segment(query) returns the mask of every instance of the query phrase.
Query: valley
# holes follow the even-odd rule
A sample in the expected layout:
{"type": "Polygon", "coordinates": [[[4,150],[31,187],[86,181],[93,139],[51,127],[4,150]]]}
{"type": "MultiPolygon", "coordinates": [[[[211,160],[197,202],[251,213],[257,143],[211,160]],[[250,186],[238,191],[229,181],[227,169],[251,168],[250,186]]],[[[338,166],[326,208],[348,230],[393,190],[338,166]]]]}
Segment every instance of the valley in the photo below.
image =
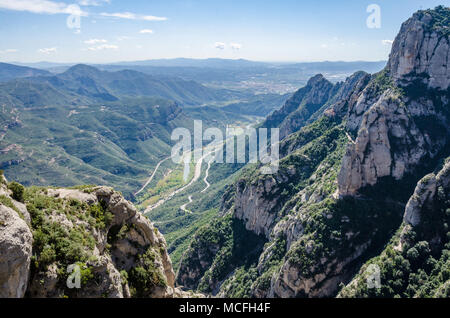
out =
{"type": "MultiPolygon", "coordinates": [[[[181,58],[83,64],[61,63],[0,63],[0,297],[115,298],[184,298],[199,297],[238,298],[450,298],[450,8],[439,5],[433,9],[419,10],[403,21],[394,39],[380,41],[391,50],[387,61],[259,62],[238,58],[181,58]],[[79,271],[79,287],[73,289],[68,282],[75,265],[79,271]],[[226,162],[216,162],[215,155],[222,155],[226,162]],[[247,133],[250,129],[259,131],[256,136],[247,133]],[[180,160],[171,160],[178,153],[180,160]]],[[[323,44],[314,43],[324,51],[338,47],[336,55],[350,45],[334,38],[323,44]]],[[[238,55],[241,44],[216,42],[214,49],[238,55]]],[[[83,42],[104,43],[86,50],[107,52],[107,39],[93,39],[83,42]]],[[[126,19],[147,22],[157,17],[127,15],[126,19]]],[[[153,29],[139,31],[140,36],[153,34],[153,29]]]]}

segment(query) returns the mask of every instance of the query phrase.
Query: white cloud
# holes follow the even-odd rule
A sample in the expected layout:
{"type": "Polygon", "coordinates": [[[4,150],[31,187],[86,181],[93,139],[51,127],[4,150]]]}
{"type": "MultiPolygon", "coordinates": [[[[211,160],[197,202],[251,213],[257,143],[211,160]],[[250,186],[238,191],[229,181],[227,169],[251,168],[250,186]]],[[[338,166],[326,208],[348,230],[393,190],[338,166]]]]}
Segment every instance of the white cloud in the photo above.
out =
{"type": "Polygon", "coordinates": [[[328,48],[328,45],[326,44],[321,44],[321,46],[320,47],[324,49],[328,48]]]}
{"type": "Polygon", "coordinates": [[[214,47],[221,50],[225,49],[226,45],[225,43],[221,42],[215,42],[214,47]]]}
{"type": "Polygon", "coordinates": [[[48,54],[54,53],[58,50],[57,49],[56,47],[51,47],[53,48],[43,48],[38,50],[39,53],[48,54]]]}
{"type": "Polygon", "coordinates": [[[22,11],[34,13],[39,14],[73,14],[83,16],[87,16],[87,13],[83,11],[76,5],[69,5],[65,3],[46,0],[0,0],[0,8],[8,10],[17,11],[22,11]]]}
{"type": "Polygon", "coordinates": [[[384,45],[392,45],[393,44],[393,40],[383,40],[380,42],[384,45]]]}
{"type": "Polygon", "coordinates": [[[89,47],[88,50],[92,51],[109,50],[107,49],[117,50],[119,47],[115,45],[108,44],[104,44],[102,45],[91,47],[89,47]]]}
{"type": "Polygon", "coordinates": [[[101,43],[105,43],[108,41],[104,39],[90,39],[83,42],[86,44],[92,45],[94,44],[101,43]]]}
{"type": "Polygon", "coordinates": [[[111,2],[111,0],[80,0],[78,1],[79,5],[84,6],[100,6],[106,3],[106,4],[110,4],[111,2]]]}
{"type": "Polygon", "coordinates": [[[1,49],[0,54],[5,54],[18,52],[18,50],[16,49],[8,49],[4,50],[2,50],[1,49]]]}
{"type": "Polygon", "coordinates": [[[144,15],[140,15],[129,12],[123,12],[121,13],[102,13],[100,14],[101,16],[118,18],[125,19],[136,20],[155,21],[166,21],[167,19],[166,17],[148,16],[144,15]]]}
{"type": "Polygon", "coordinates": [[[149,29],[143,29],[142,31],[141,29],[139,33],[142,34],[153,34],[153,30],[149,29]]]}
{"type": "Polygon", "coordinates": [[[240,50],[242,48],[242,44],[236,43],[230,43],[230,47],[234,50],[240,50]]]}
{"type": "Polygon", "coordinates": [[[119,36],[115,39],[117,39],[117,41],[121,41],[128,40],[132,39],[132,37],[128,36],[119,36]]]}

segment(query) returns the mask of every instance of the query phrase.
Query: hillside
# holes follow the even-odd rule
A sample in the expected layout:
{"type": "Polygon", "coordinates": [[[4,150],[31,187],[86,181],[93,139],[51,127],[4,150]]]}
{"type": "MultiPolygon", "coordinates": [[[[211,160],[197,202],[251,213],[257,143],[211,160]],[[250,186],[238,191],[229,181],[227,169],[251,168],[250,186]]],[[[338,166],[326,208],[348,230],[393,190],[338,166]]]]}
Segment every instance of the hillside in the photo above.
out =
{"type": "Polygon", "coordinates": [[[23,78],[37,76],[47,76],[52,74],[45,70],[38,69],[24,66],[20,66],[6,63],[0,63],[0,82],[6,82],[15,79],[19,78],[23,78]]]}
{"type": "Polygon", "coordinates": [[[447,217],[450,194],[447,185],[449,146],[450,141],[448,100],[450,69],[446,61],[449,50],[449,8],[438,7],[433,10],[419,11],[403,24],[394,42],[388,63],[384,71],[371,75],[357,72],[341,84],[332,84],[319,75],[313,78],[263,124],[270,127],[280,126],[282,134],[280,169],[273,175],[261,175],[257,165],[247,165],[236,178],[236,182],[223,195],[220,216],[197,232],[179,267],[176,280],[179,285],[224,297],[333,297],[337,295],[344,297],[378,296],[387,297],[448,297],[448,239],[447,217]],[[378,264],[381,271],[381,287],[369,290],[365,282],[371,264],[378,264]]]}
{"type": "MultiPolygon", "coordinates": [[[[193,124],[192,116],[203,121],[205,126],[217,126],[221,128],[227,124],[238,121],[245,122],[249,120],[235,112],[223,110],[219,107],[201,105],[220,103],[229,98],[236,100],[235,95],[208,88],[194,82],[168,77],[154,77],[133,71],[105,72],[86,65],[77,65],[56,76],[39,76],[15,80],[0,84],[0,154],[0,169],[5,170],[5,175],[26,185],[72,186],[82,184],[97,184],[113,186],[122,191],[127,198],[132,199],[134,192],[141,187],[158,162],[170,155],[171,146],[170,133],[177,127],[191,128],[193,124]]],[[[172,165],[168,160],[166,166],[172,165]]]]}
{"type": "Polygon", "coordinates": [[[222,101],[232,97],[241,96],[238,92],[219,90],[208,88],[192,80],[188,81],[179,78],[160,75],[154,76],[131,70],[123,70],[115,72],[102,71],[94,67],[82,64],[78,64],[70,68],[63,73],[48,77],[36,77],[32,78],[32,82],[43,83],[47,83],[57,88],[72,92],[82,96],[90,97],[98,101],[110,101],[117,100],[120,96],[133,97],[156,97],[173,100],[183,105],[201,105],[205,103],[221,100],[222,101]]]}

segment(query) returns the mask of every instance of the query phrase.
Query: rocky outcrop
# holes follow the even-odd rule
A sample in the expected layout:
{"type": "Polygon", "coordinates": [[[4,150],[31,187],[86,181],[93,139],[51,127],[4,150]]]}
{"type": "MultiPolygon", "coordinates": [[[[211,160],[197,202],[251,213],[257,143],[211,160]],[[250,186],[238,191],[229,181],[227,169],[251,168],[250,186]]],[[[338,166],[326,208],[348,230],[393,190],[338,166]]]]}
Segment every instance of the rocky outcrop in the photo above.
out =
{"type": "Polygon", "coordinates": [[[280,185],[287,182],[295,176],[295,169],[282,170],[274,176],[270,175],[264,178],[260,178],[256,183],[252,183],[241,180],[237,183],[234,207],[234,217],[244,221],[246,229],[259,235],[261,234],[269,237],[273,227],[279,217],[278,213],[283,204],[283,200],[280,198],[279,194],[281,187],[280,185]]]}
{"type": "Polygon", "coordinates": [[[281,139],[303,127],[311,118],[318,111],[334,96],[339,89],[342,83],[334,85],[323,77],[323,75],[319,74],[310,79],[305,87],[298,90],[285,104],[281,109],[275,111],[269,116],[267,118],[263,125],[263,126],[268,128],[272,127],[276,127],[280,129],[280,137],[281,139]]]}
{"type": "Polygon", "coordinates": [[[37,190],[27,201],[32,209],[31,218],[24,204],[10,199],[11,191],[6,188],[6,180],[0,185],[0,193],[5,199],[1,202],[9,202],[10,207],[0,203],[0,297],[67,297],[100,297],[117,298],[138,296],[143,297],[169,298],[176,297],[201,297],[201,295],[180,290],[174,286],[175,276],[170,258],[167,252],[165,239],[149,220],[118,192],[108,187],[88,187],[81,189],[61,189],[53,188],[37,190]],[[74,283],[77,279],[69,275],[78,271],[80,285],[69,286],[70,280],[74,283]],[[47,235],[59,236],[56,242],[52,242],[52,237],[47,235]],[[32,231],[38,236],[34,245],[32,231]],[[72,239],[76,240],[78,245],[70,246],[72,239]],[[35,260],[30,268],[32,254],[35,260]],[[67,262],[66,257],[77,261],[67,262]],[[78,236],[85,236],[81,241],[78,236]],[[28,225],[24,216],[28,217],[28,225]],[[43,207],[42,202],[48,202],[43,207]],[[48,243],[42,247],[42,242],[48,243]]]}
{"type": "Polygon", "coordinates": [[[397,81],[406,83],[419,74],[426,74],[426,83],[429,87],[444,90],[448,89],[450,82],[450,63],[449,46],[450,42],[448,21],[445,21],[446,14],[448,14],[448,8],[443,8],[430,11],[420,11],[416,13],[402,25],[401,29],[393,44],[388,66],[392,74],[393,79],[397,81]]]}
{"type": "Polygon", "coordinates": [[[24,296],[28,283],[32,246],[32,235],[28,226],[15,210],[0,204],[0,298],[11,297],[15,298],[24,296]]]}
{"type": "Polygon", "coordinates": [[[29,227],[30,221],[30,217],[26,208],[22,203],[15,200],[11,197],[12,191],[7,188],[7,181],[1,173],[0,175],[0,195],[1,199],[0,204],[0,298],[11,297],[23,297],[25,293],[28,283],[33,240],[31,231],[29,227]]]}
{"type": "Polygon", "coordinates": [[[366,249],[369,243],[358,247],[353,254],[342,260],[332,259],[331,261],[325,258],[321,259],[320,264],[313,265],[310,269],[310,274],[307,276],[302,275],[297,264],[288,261],[284,263],[279,272],[272,282],[268,297],[279,297],[283,298],[302,297],[316,298],[319,297],[332,297],[337,293],[339,284],[351,278],[351,274],[345,267],[360,256],[366,249]]]}
{"type": "MultiPolygon", "coordinates": [[[[49,216],[50,220],[63,225],[69,231],[78,225],[82,224],[88,232],[92,233],[96,243],[92,252],[93,260],[86,263],[90,269],[98,282],[88,282],[86,286],[71,294],[72,297],[100,297],[104,294],[108,297],[130,297],[130,288],[127,282],[123,282],[120,271],[129,271],[141,265],[138,260],[139,256],[152,251],[154,271],[160,274],[164,280],[164,284],[160,286],[148,286],[150,291],[146,297],[171,297],[174,293],[174,274],[171,262],[166,250],[166,243],[163,236],[153,226],[149,220],[136,210],[136,208],[119,193],[108,187],[97,187],[85,192],[79,190],[65,189],[48,189],[46,195],[64,200],[75,200],[91,206],[98,204],[104,205],[105,210],[112,214],[112,219],[107,227],[103,230],[93,227],[88,223],[80,220],[67,218],[64,214],[55,213],[49,216]],[[121,230],[120,237],[117,237],[117,230],[121,230]]],[[[61,268],[54,262],[43,271],[36,272],[31,279],[31,283],[28,293],[33,297],[56,297],[64,295],[66,286],[62,286],[57,274],[61,268]]]]}
{"type": "Polygon", "coordinates": [[[444,264],[448,264],[448,247],[450,235],[448,224],[450,217],[448,210],[450,199],[450,158],[447,158],[437,172],[431,173],[425,176],[418,182],[413,194],[408,201],[403,216],[403,221],[400,227],[380,254],[366,262],[351,280],[338,294],[338,298],[355,297],[359,298],[366,297],[393,297],[393,296],[421,298],[422,297],[449,298],[448,280],[444,273],[447,269],[444,264]],[[369,288],[367,284],[377,277],[373,276],[377,270],[381,270],[379,278],[380,288],[369,288]],[[414,278],[420,273],[428,272],[428,275],[423,275],[419,281],[414,278]],[[401,279],[392,280],[388,277],[396,277],[401,279]],[[418,259],[418,250],[422,253],[418,259]],[[399,264],[406,264],[406,268],[399,264]]]}
{"type": "Polygon", "coordinates": [[[414,227],[420,224],[423,212],[427,206],[431,209],[435,198],[437,189],[441,187],[447,190],[450,182],[450,162],[449,160],[438,174],[430,174],[421,179],[418,183],[412,196],[409,200],[406,207],[404,215],[404,222],[414,227]]]}
{"type": "Polygon", "coordinates": [[[388,64],[385,70],[373,76],[370,82],[349,107],[347,118],[347,129],[357,135],[356,140],[349,143],[339,176],[339,195],[354,195],[363,187],[376,184],[381,177],[392,177],[396,180],[402,179],[406,174],[411,173],[426,160],[433,159],[448,144],[450,133],[448,127],[448,88],[450,73],[447,62],[449,49],[448,25],[436,26],[440,10],[417,13],[404,23],[394,43],[388,64]]]}

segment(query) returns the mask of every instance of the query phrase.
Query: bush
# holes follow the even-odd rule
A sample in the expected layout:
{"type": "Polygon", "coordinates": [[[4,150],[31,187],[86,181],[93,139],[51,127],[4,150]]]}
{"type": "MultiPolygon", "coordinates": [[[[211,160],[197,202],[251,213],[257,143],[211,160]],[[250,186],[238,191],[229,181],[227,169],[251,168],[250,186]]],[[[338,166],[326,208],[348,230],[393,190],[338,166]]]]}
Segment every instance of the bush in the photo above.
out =
{"type": "MultiPolygon", "coordinates": [[[[157,255],[153,249],[149,248],[146,253],[139,256],[138,264],[139,265],[131,269],[127,278],[130,286],[130,291],[132,292],[132,296],[137,297],[148,297],[151,293],[154,287],[163,287],[167,286],[166,280],[163,274],[157,265],[157,255]]],[[[121,278],[126,275],[121,274],[121,278]]]]}
{"type": "Polygon", "coordinates": [[[12,196],[14,200],[21,202],[23,202],[24,196],[25,187],[19,183],[15,182],[10,182],[8,185],[8,189],[9,189],[13,192],[12,196]]]}

